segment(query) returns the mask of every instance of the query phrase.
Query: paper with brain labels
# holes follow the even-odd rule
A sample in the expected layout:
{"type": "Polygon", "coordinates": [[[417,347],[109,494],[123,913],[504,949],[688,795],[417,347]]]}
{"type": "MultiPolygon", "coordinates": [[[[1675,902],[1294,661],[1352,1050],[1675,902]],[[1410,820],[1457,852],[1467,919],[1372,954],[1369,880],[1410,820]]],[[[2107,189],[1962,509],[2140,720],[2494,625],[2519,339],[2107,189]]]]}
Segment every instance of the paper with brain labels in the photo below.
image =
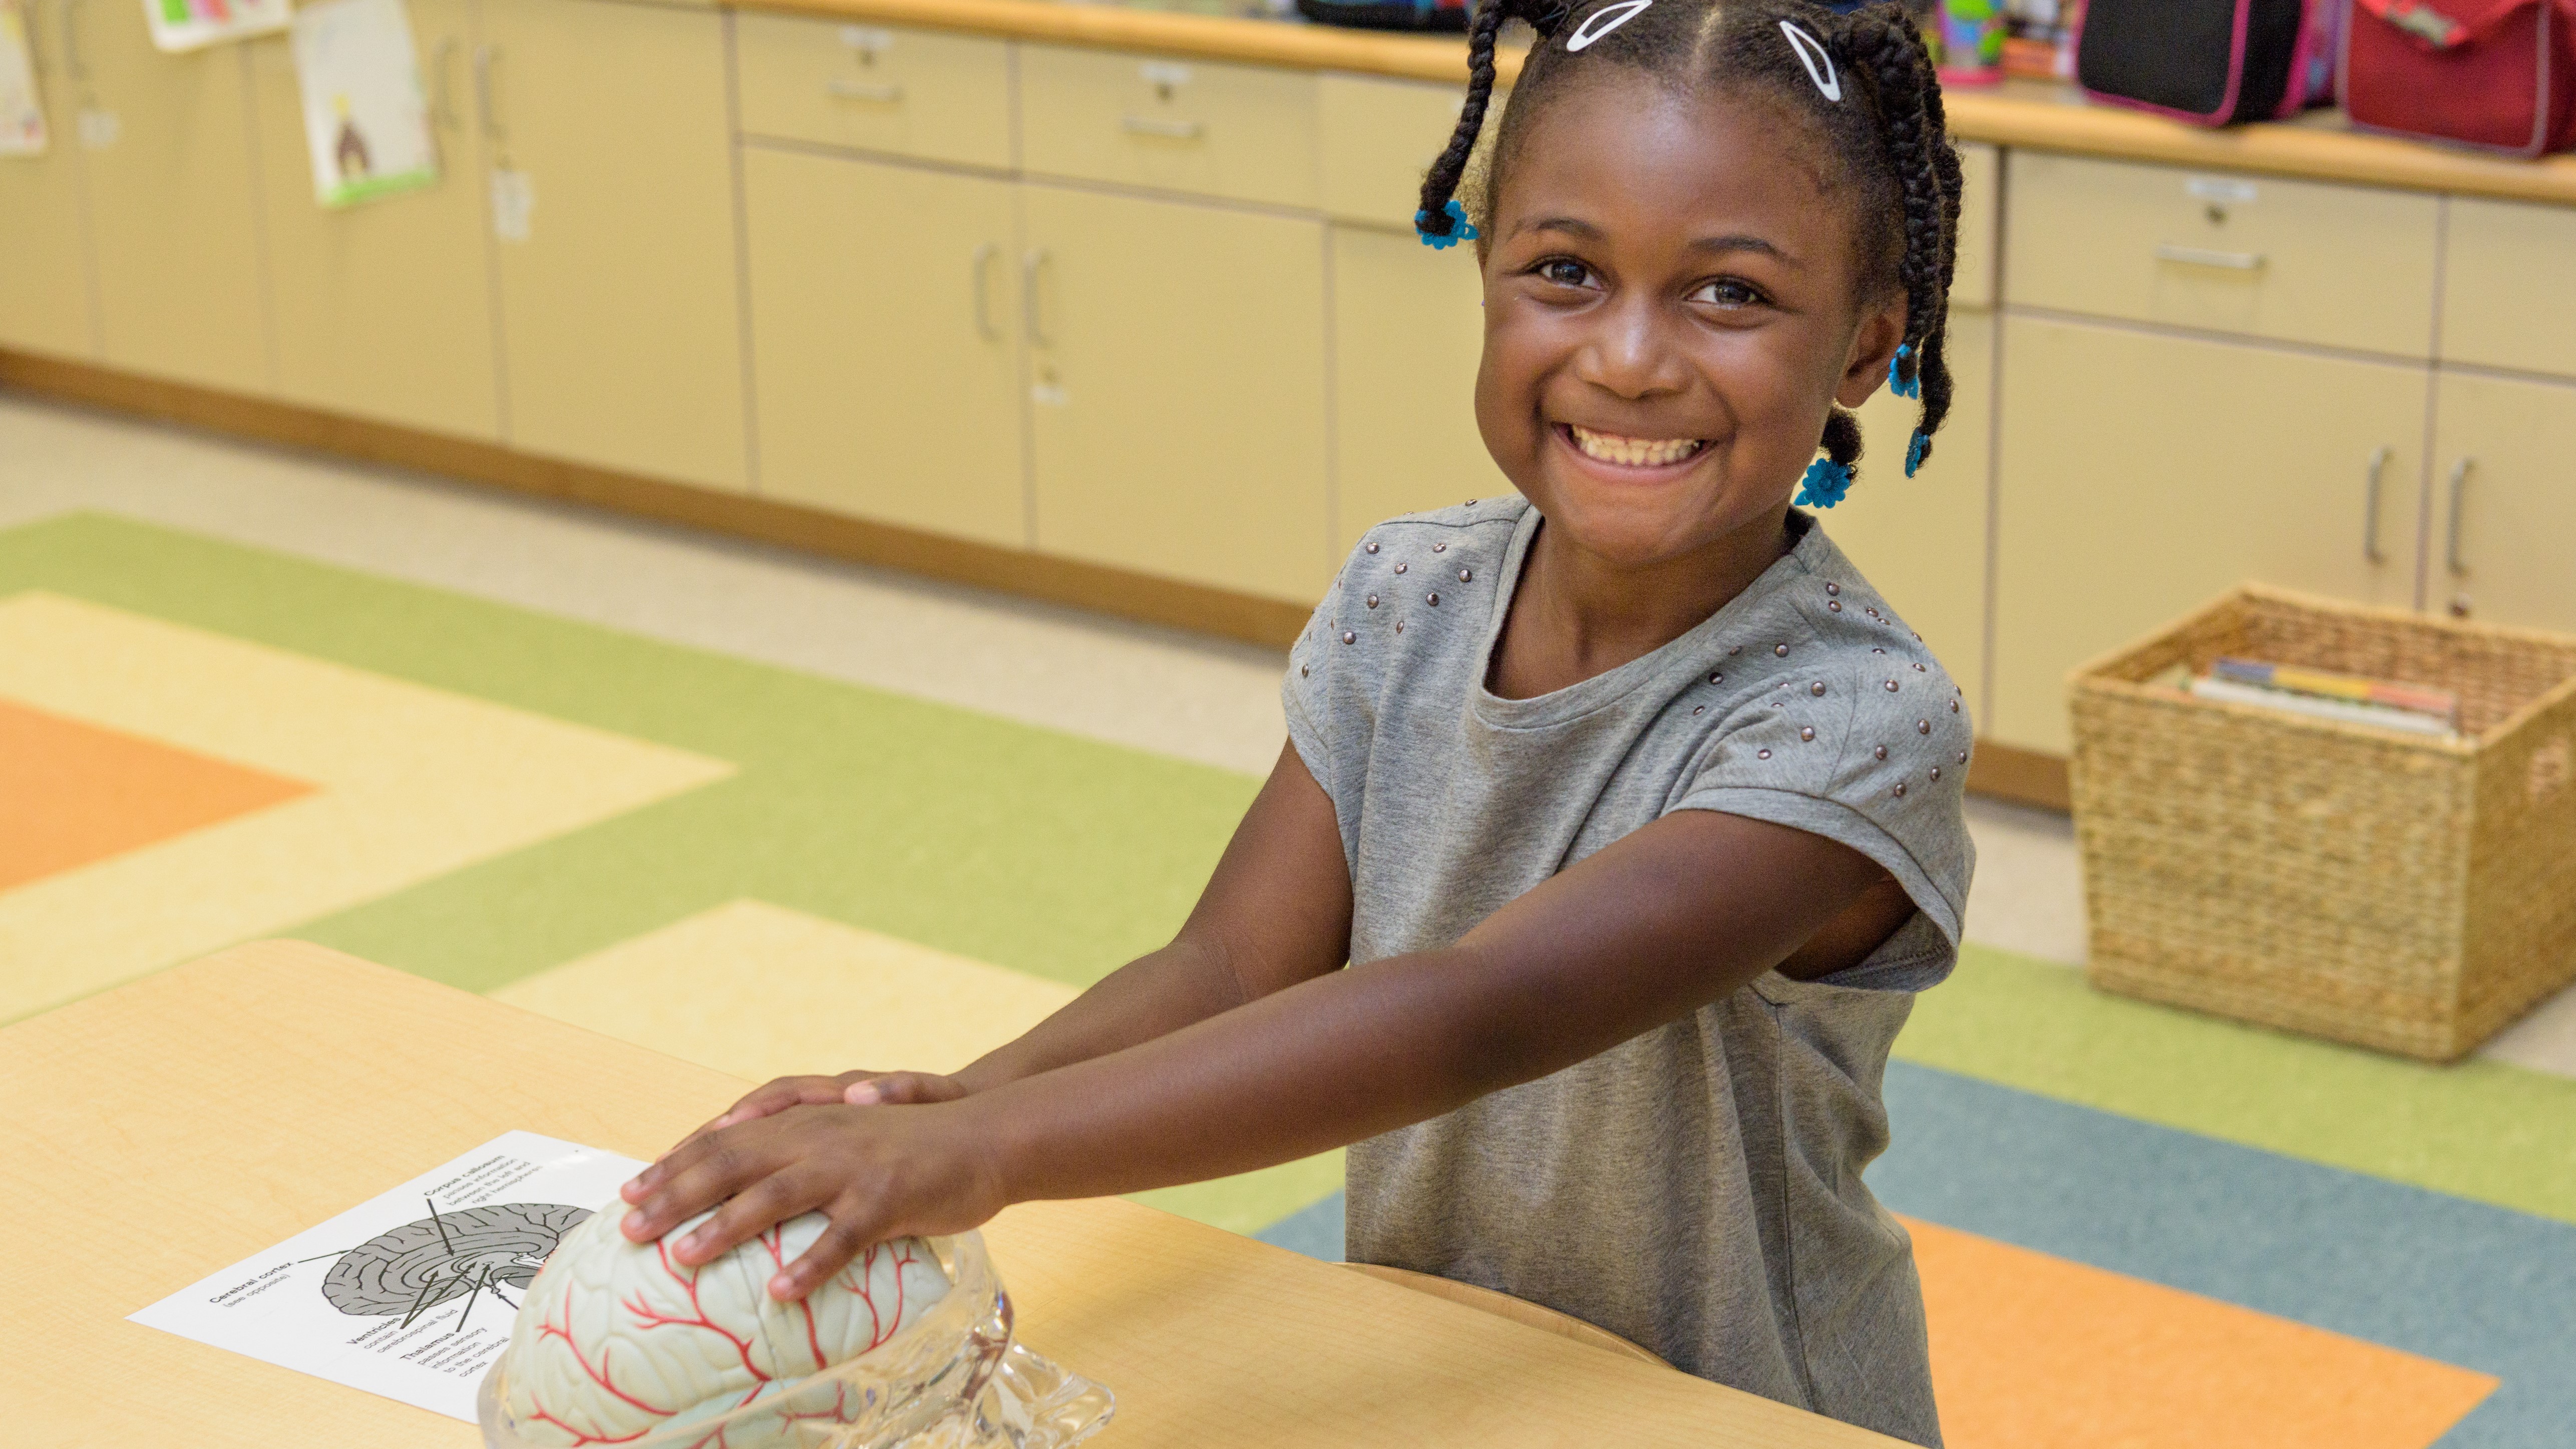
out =
{"type": "Polygon", "coordinates": [[[130,1321],[475,1423],[477,1383],[510,1340],[517,1302],[558,1241],[646,1165],[640,1161],[527,1132],[513,1131],[140,1311],[130,1321]]]}

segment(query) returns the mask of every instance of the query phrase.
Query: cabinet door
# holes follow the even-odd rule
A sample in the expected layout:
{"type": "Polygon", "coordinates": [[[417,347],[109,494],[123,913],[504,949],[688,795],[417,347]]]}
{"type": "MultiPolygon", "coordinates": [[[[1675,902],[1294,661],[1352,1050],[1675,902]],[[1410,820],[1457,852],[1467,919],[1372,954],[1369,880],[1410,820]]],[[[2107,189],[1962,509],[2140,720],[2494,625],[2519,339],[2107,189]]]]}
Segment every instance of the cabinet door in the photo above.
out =
{"type": "Polygon", "coordinates": [[[2142,636],[2248,579],[2388,607],[2415,602],[2427,370],[2014,316],[2004,322],[1990,734],[2006,743],[2061,753],[2069,748],[2064,679],[2080,663],[2142,636]]]}
{"type": "Polygon", "coordinates": [[[720,12],[598,0],[507,0],[483,11],[487,144],[496,177],[520,177],[530,202],[520,240],[496,230],[508,441],[524,450],[709,487],[743,490],[749,480],[733,174],[720,12]]]}
{"type": "Polygon", "coordinates": [[[76,125],[78,87],[68,71],[58,33],[64,5],[41,3],[22,8],[48,132],[48,149],[42,156],[0,158],[0,273],[0,347],[88,360],[96,357],[97,341],[83,212],[82,157],[76,125]]]}
{"type": "Polygon", "coordinates": [[[1024,471],[1013,192],[1006,181],[750,146],[743,151],[761,493],[862,517],[1019,548],[1029,547],[1024,471]]]}
{"type": "Polygon", "coordinates": [[[1950,316],[1948,366],[1954,381],[1953,402],[1930,456],[1911,479],[1902,466],[1920,405],[1882,390],[1860,409],[1865,449],[1854,490],[1838,507],[1819,515],[1828,533],[1915,632],[1919,632],[1983,718],[1993,350],[1997,321],[1991,313],[1959,311],[1950,316]]]}
{"type": "Polygon", "coordinates": [[[317,203],[292,45],[284,35],[249,42],[262,168],[262,201],[280,396],[312,407],[485,441],[499,438],[498,374],[479,138],[472,125],[469,70],[475,43],[474,0],[408,0],[415,42],[431,104],[441,175],[435,185],[333,210],[317,203]]]}
{"type": "Polygon", "coordinates": [[[1323,250],[1321,223],[1173,202],[1028,186],[1023,195],[1036,295],[1025,310],[1032,358],[1031,419],[1036,542],[1047,552],[1248,593],[1311,603],[1332,575],[1326,506],[1323,250]]]}
{"type": "Polygon", "coordinates": [[[2576,632],[2576,486],[2571,486],[2571,459],[2576,457],[2576,385],[2445,374],[2437,382],[2429,601],[2459,614],[2501,624],[2576,632]]]}
{"type": "Polygon", "coordinates": [[[74,82],[89,115],[82,117],[103,359],[110,366],[239,393],[266,393],[273,381],[262,313],[255,154],[243,46],[228,44],[182,54],[162,54],[150,42],[144,7],[114,0],[73,0],[62,13],[87,83],[74,82]]]}
{"type": "Polygon", "coordinates": [[[1482,442],[1473,407],[1482,343],[1481,282],[1475,256],[1467,247],[1438,252],[1421,246],[1414,235],[1338,226],[1332,228],[1333,399],[1336,500],[1332,547],[1337,560],[1373,525],[1400,514],[1448,506],[1510,489],[1482,442]]]}

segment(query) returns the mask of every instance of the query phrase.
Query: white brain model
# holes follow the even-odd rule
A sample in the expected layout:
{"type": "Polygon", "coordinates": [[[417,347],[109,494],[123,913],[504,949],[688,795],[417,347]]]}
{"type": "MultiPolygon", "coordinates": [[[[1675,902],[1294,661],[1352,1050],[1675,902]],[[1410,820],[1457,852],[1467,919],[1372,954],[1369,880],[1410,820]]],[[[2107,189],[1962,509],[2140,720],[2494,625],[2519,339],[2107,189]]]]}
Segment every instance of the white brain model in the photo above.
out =
{"type": "Polygon", "coordinates": [[[614,1201],[567,1234],[529,1288],[505,1355],[510,1410],[522,1437],[531,1443],[570,1446],[632,1441],[644,1433],[709,1418],[762,1399],[801,1377],[883,1345],[949,1291],[950,1284],[928,1245],[914,1237],[872,1247],[801,1303],[777,1303],[766,1296],[769,1278],[813,1243],[828,1225],[821,1214],[801,1215],[695,1270],[678,1264],[669,1249],[694,1221],[653,1244],[631,1244],[618,1229],[629,1207],[614,1201]]]}

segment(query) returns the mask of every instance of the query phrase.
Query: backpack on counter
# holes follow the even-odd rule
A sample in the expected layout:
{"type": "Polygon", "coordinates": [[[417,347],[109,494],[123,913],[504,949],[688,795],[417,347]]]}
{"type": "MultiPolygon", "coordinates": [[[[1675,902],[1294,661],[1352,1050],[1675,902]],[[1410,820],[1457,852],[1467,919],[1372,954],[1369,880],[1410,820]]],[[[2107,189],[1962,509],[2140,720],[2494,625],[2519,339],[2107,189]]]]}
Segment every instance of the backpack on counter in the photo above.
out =
{"type": "Polygon", "coordinates": [[[1468,27],[1470,13],[1467,0],[1296,0],[1296,11],[1310,21],[1359,28],[1464,32],[1468,27]]]}
{"type": "Polygon", "coordinates": [[[2339,71],[2339,91],[2354,124],[2364,129],[2471,146],[2530,157],[2576,144],[2576,0],[2351,0],[2339,71]]]}
{"type": "Polygon", "coordinates": [[[2077,35],[2076,80],[2095,99],[2214,127],[2292,115],[2333,98],[2335,32],[2342,16],[2341,0],[2090,0],[2077,35]]]}

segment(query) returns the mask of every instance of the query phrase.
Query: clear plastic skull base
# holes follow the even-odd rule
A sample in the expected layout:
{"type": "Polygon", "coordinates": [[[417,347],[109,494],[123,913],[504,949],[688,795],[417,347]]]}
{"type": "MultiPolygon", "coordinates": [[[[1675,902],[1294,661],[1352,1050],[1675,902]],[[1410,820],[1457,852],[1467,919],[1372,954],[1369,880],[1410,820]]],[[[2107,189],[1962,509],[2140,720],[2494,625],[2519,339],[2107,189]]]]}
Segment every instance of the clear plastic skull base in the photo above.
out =
{"type": "Polygon", "coordinates": [[[936,1239],[900,1238],[871,1248],[801,1303],[778,1303],[766,1294],[767,1281],[810,1246],[828,1224],[818,1213],[789,1220],[698,1269],[680,1266],[668,1250],[690,1223],[656,1244],[630,1244],[617,1227],[629,1209],[616,1201],[571,1228],[527,1288],[508,1346],[482,1382],[477,1403],[487,1449],[549,1449],[612,1444],[642,1449],[1055,1449],[1090,1438],[1114,1411],[1109,1391],[1012,1342],[1012,1309],[976,1233],[936,1239]]]}

